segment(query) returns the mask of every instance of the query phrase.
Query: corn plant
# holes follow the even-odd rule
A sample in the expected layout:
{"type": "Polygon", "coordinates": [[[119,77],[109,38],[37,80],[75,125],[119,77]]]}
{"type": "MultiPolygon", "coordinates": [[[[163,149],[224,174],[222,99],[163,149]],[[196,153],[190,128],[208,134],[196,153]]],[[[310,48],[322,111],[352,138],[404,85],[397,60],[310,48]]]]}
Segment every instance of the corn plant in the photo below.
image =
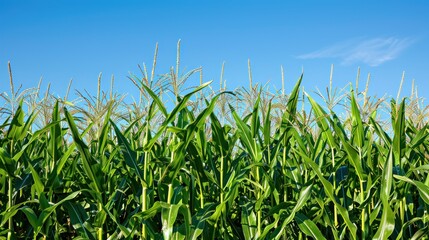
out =
{"type": "Polygon", "coordinates": [[[48,89],[43,97],[39,97],[40,86],[19,96],[12,86],[11,93],[1,92],[5,102],[1,107],[0,143],[0,239],[7,239],[233,239],[428,239],[429,171],[429,134],[424,103],[414,89],[410,98],[392,100],[384,107],[383,101],[367,95],[368,84],[362,93],[356,88],[335,90],[330,83],[325,95],[320,92],[316,93],[323,101],[319,102],[301,88],[304,76],[300,76],[290,93],[286,95],[284,83],[281,92],[273,92],[253,82],[249,60],[249,87],[227,92],[222,75],[220,91],[215,91],[210,82],[203,83],[201,67],[180,75],[179,68],[180,44],[178,44],[178,61],[166,74],[155,75],[157,47],[155,53],[151,74],[143,67],[141,77],[130,76],[140,93],[139,100],[127,105],[122,94],[102,92],[99,87],[96,96],[79,92],[76,100],[53,98],[48,89]],[[195,74],[200,74],[200,85],[186,90],[184,83],[195,74]],[[388,119],[383,119],[379,112],[389,110],[388,119]],[[337,113],[338,107],[346,107],[345,111],[337,113]],[[416,115],[423,122],[415,123],[416,115]]]}

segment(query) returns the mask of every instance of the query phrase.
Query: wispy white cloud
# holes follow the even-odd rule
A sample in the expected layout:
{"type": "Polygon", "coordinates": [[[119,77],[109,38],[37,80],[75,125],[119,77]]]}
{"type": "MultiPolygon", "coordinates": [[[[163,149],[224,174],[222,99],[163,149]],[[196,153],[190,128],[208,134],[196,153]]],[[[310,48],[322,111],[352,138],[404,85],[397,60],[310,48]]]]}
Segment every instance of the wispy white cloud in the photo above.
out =
{"type": "Polygon", "coordinates": [[[334,45],[320,50],[298,56],[298,58],[305,59],[330,58],[340,58],[342,64],[349,64],[362,62],[363,63],[372,66],[377,66],[385,62],[395,59],[408,47],[415,42],[415,39],[409,38],[401,38],[390,37],[386,38],[360,39],[355,39],[340,43],[334,45]]]}

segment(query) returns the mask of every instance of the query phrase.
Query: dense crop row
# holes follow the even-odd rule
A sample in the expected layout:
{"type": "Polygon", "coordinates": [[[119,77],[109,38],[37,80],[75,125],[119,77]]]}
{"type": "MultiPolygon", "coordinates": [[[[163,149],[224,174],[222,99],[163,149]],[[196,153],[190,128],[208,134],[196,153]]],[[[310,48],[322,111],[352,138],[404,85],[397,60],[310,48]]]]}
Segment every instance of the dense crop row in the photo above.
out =
{"type": "MultiPolygon", "coordinates": [[[[27,98],[3,113],[0,128],[0,234],[0,238],[95,239],[141,238],[146,239],[260,239],[365,239],[373,237],[383,239],[404,239],[424,237],[428,232],[429,177],[428,126],[414,122],[407,113],[410,103],[405,100],[399,102],[391,101],[390,124],[381,124],[375,110],[364,114],[367,108],[356,99],[358,95],[351,91],[344,97],[349,112],[346,117],[341,117],[321,106],[310,96],[303,97],[300,89],[301,77],[281,108],[260,89],[252,88],[240,96],[248,95],[248,105],[243,101],[235,105],[231,99],[239,98],[238,94],[223,91],[205,98],[201,93],[210,85],[204,84],[184,94],[175,94],[173,107],[166,106],[160,97],[162,88],[154,88],[145,76],[141,81],[133,79],[147,99],[146,104],[137,104],[133,111],[119,113],[118,96],[98,94],[92,105],[90,97],[85,98],[88,104],[85,108],[60,99],[53,103],[47,114],[39,110],[25,111],[24,106],[31,106],[31,99],[27,98]],[[299,102],[305,98],[311,109],[298,110],[299,102]]],[[[172,71],[171,76],[179,76],[172,71]]]]}

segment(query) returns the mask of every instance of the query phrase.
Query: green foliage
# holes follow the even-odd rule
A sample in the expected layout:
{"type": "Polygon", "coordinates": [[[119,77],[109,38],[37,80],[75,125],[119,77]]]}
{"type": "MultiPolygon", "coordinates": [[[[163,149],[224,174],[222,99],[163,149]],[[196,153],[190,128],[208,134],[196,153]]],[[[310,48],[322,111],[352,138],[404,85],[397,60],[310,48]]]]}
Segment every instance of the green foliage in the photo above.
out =
{"type": "MultiPolygon", "coordinates": [[[[398,104],[392,100],[389,129],[378,119],[375,110],[368,114],[353,90],[348,93],[348,115],[341,118],[334,114],[332,104],[327,110],[311,97],[301,98],[302,75],[286,101],[269,96],[261,89],[250,89],[248,95],[254,100],[251,106],[244,106],[224,99],[239,99],[241,93],[236,91],[207,94],[209,83],[202,84],[181,96],[178,90],[179,84],[175,87],[173,108],[164,102],[158,88],[144,79],[138,81],[145,100],[126,116],[120,114],[113,96],[108,100],[96,99],[96,121],[81,107],[59,100],[52,104],[50,121],[42,127],[36,127],[35,123],[42,111],[24,112],[22,101],[9,112],[0,128],[0,238],[67,239],[327,239],[394,239],[427,238],[429,195],[429,134],[427,125],[415,124],[407,113],[407,99],[398,104]],[[309,101],[309,109],[298,107],[305,100],[309,101]],[[194,99],[197,94],[205,95],[206,99],[194,99]],[[218,104],[229,105],[229,112],[218,104]]],[[[180,79],[181,83],[197,70],[180,76],[172,71],[168,80],[180,79]]]]}

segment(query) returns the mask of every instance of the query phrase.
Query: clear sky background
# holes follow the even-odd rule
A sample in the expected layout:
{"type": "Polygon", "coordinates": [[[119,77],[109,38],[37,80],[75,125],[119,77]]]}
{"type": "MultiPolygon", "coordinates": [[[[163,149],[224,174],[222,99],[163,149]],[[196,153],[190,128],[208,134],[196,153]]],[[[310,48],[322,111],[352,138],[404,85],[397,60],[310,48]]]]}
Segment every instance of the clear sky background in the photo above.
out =
{"type": "MultiPolygon", "coordinates": [[[[214,80],[214,89],[218,86],[222,63],[226,62],[224,78],[229,89],[248,85],[247,60],[251,60],[254,81],[263,84],[269,82],[270,89],[281,89],[281,77],[280,66],[283,65],[286,79],[286,91],[289,92],[304,68],[304,86],[307,91],[325,88],[329,83],[330,65],[334,64],[334,86],[343,87],[349,82],[355,83],[357,68],[361,67],[361,86],[363,87],[367,74],[371,72],[370,94],[396,96],[403,72],[405,71],[404,92],[409,95],[413,78],[418,88],[420,97],[429,97],[429,2],[422,0],[398,1],[251,1],[70,1],[10,1],[0,0],[0,92],[9,91],[7,61],[11,61],[16,84],[22,84],[24,88],[35,87],[42,76],[44,88],[50,82],[52,91],[61,97],[65,92],[69,79],[73,79],[73,89],[86,90],[95,94],[98,74],[103,73],[103,88],[108,89],[111,74],[115,74],[115,91],[138,97],[137,90],[127,78],[131,73],[139,74],[138,64],[146,63],[151,66],[155,44],[159,42],[159,50],[157,74],[165,73],[175,64],[177,40],[181,39],[181,72],[203,66],[205,81],[214,80]]],[[[187,82],[189,86],[198,85],[198,77],[187,82]]]]}

